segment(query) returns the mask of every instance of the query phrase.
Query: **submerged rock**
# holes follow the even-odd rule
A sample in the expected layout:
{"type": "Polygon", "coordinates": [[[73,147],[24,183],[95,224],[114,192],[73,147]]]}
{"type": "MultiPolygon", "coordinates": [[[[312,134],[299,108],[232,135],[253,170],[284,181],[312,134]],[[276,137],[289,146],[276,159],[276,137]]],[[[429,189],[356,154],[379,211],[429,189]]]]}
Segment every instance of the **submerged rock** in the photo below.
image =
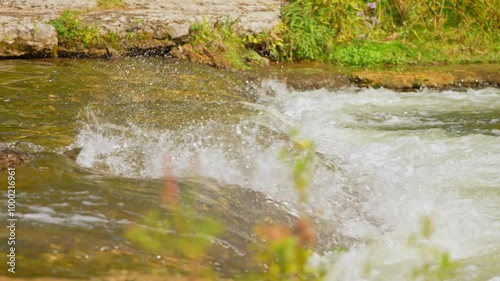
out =
{"type": "Polygon", "coordinates": [[[71,160],[76,161],[76,160],[82,149],[83,148],[74,148],[67,151],[63,152],[63,155],[70,159],[71,160]]]}
{"type": "MultiPolygon", "coordinates": [[[[0,149],[0,171],[21,166],[29,162],[35,158],[37,154],[35,153],[30,153],[20,152],[10,149],[6,148],[4,149],[0,149]]],[[[61,154],[73,161],[75,161],[79,154],[82,148],[75,148],[64,152],[61,154]]]]}
{"type": "Polygon", "coordinates": [[[4,149],[0,150],[0,171],[5,170],[9,168],[14,168],[22,165],[30,161],[34,158],[34,155],[32,154],[23,153],[14,151],[9,149],[4,149]]]}

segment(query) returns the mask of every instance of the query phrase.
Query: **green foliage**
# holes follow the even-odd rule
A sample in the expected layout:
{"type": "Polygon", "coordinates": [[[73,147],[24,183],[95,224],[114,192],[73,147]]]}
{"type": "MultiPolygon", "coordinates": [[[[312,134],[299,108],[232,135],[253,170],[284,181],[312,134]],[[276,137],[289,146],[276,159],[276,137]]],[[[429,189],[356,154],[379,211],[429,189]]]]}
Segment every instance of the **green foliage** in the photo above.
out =
{"type": "Polygon", "coordinates": [[[498,11],[499,0],[442,0],[438,1],[434,0],[416,0],[404,1],[398,0],[396,1],[381,1],[384,5],[384,10],[391,13],[394,22],[398,24],[401,30],[409,36],[428,38],[447,39],[444,33],[447,29],[461,32],[466,31],[482,32],[484,36],[489,37],[498,31],[498,23],[500,19],[500,15],[498,11]]]}
{"type": "Polygon", "coordinates": [[[123,0],[97,0],[97,6],[102,9],[109,9],[118,8],[122,8],[126,7],[126,6],[123,0]]]}
{"type": "MultiPolygon", "coordinates": [[[[190,274],[191,278],[195,279],[203,275],[213,277],[213,272],[207,267],[202,267],[202,261],[212,243],[211,239],[219,236],[222,232],[222,227],[220,223],[207,217],[202,217],[183,205],[179,199],[177,181],[171,173],[168,162],[164,177],[165,188],[160,197],[165,205],[166,211],[161,212],[157,210],[150,211],[142,222],[130,228],[126,234],[127,238],[152,254],[184,259],[184,263],[189,265],[185,272],[190,274]]],[[[311,267],[308,262],[312,252],[311,247],[315,241],[315,235],[314,231],[304,213],[292,229],[279,225],[260,225],[256,231],[258,235],[266,241],[266,247],[256,252],[255,260],[268,269],[263,273],[256,274],[250,273],[237,274],[236,279],[247,280],[285,280],[296,281],[307,280],[316,281],[323,280],[326,272],[319,268],[311,267]]],[[[307,199],[308,186],[312,180],[315,164],[314,144],[309,140],[296,141],[296,149],[283,150],[282,157],[289,162],[292,168],[295,187],[299,193],[301,203],[306,203],[307,199]]],[[[199,33],[203,36],[210,36],[210,34],[199,33]]],[[[199,36],[198,40],[205,40],[199,36]]],[[[296,131],[292,135],[297,136],[296,131]]]]}
{"type": "Polygon", "coordinates": [[[448,253],[436,246],[429,243],[429,241],[434,232],[434,227],[432,220],[429,216],[423,216],[420,220],[420,224],[421,228],[420,231],[411,235],[408,240],[408,244],[416,249],[417,249],[420,259],[421,264],[413,269],[412,278],[415,280],[441,281],[448,280],[456,276],[458,267],[456,263],[452,261],[448,253]]]}
{"type": "Polygon", "coordinates": [[[58,36],[60,40],[60,44],[68,46],[72,44],[79,48],[86,48],[93,44],[97,44],[100,40],[99,29],[95,26],[91,24],[86,23],[81,20],[81,12],[77,11],[67,10],[62,12],[60,17],[56,19],[49,22],[50,24],[54,26],[57,32],[58,36]]]}
{"type": "Polygon", "coordinates": [[[182,48],[186,56],[195,62],[199,62],[206,63],[219,68],[228,69],[228,68],[243,69],[248,68],[249,65],[259,65],[262,59],[255,51],[246,48],[244,38],[238,34],[236,27],[238,20],[232,21],[229,17],[222,21],[219,20],[212,25],[204,21],[201,23],[196,23],[191,26],[191,40],[185,45],[182,48]]]}
{"type": "Polygon", "coordinates": [[[191,262],[200,261],[208,250],[212,243],[209,237],[216,237],[220,235],[222,231],[222,226],[217,222],[209,218],[198,218],[191,212],[183,208],[179,208],[168,214],[162,214],[158,211],[150,211],[147,215],[142,224],[134,226],[127,232],[126,237],[139,245],[144,249],[154,254],[179,257],[183,258],[191,262]]]}
{"type": "Polygon", "coordinates": [[[286,28],[283,34],[284,44],[280,58],[291,61],[294,60],[306,60],[329,61],[330,54],[336,45],[342,43],[351,41],[361,34],[371,32],[375,27],[375,25],[367,21],[365,17],[360,16],[366,9],[363,1],[341,0],[294,0],[284,7],[282,11],[282,17],[286,28]]]}
{"type": "Polygon", "coordinates": [[[243,43],[249,48],[254,50],[258,53],[263,56],[277,59],[280,57],[280,53],[284,46],[284,42],[280,35],[284,33],[285,26],[281,23],[268,32],[262,32],[258,34],[250,34],[243,38],[243,43]]]}
{"type": "Polygon", "coordinates": [[[332,2],[324,3],[328,5],[322,5],[321,1],[294,1],[284,9],[282,14],[284,24],[288,27],[284,36],[285,45],[283,51],[283,58],[290,60],[296,59],[319,60],[323,60],[325,54],[329,49],[338,31],[334,28],[334,17],[332,17],[335,9],[332,2]]]}
{"type": "Polygon", "coordinates": [[[131,241],[135,243],[145,250],[155,255],[160,255],[170,260],[177,260],[176,264],[183,264],[182,268],[178,266],[177,271],[181,271],[194,277],[207,276],[212,276],[213,272],[210,267],[203,265],[203,259],[213,243],[213,240],[221,234],[223,229],[222,225],[218,222],[195,211],[191,208],[181,204],[178,194],[179,191],[176,179],[167,168],[165,174],[165,188],[160,197],[166,208],[162,212],[159,210],[151,210],[146,216],[142,223],[135,225],[128,230],[125,236],[131,241]]]}
{"type": "Polygon", "coordinates": [[[291,133],[292,137],[296,140],[296,146],[292,148],[282,150],[280,157],[282,159],[290,164],[292,169],[292,175],[295,187],[299,194],[300,203],[305,204],[308,200],[307,196],[309,184],[311,183],[316,163],[315,147],[313,142],[309,140],[297,140],[298,132],[294,130],[291,133]]]}
{"type": "MultiPolygon", "coordinates": [[[[406,64],[411,63],[458,63],[499,62],[500,28],[499,0],[307,0],[290,0],[283,7],[281,13],[282,23],[272,30],[257,34],[240,34],[236,28],[238,20],[224,19],[212,24],[205,22],[194,24],[191,30],[192,40],[179,49],[180,57],[226,69],[234,68],[243,69],[253,65],[266,65],[267,61],[262,59],[259,55],[282,61],[298,61],[305,60],[352,65],[406,64]]],[[[112,47],[119,48],[116,36],[99,34],[99,27],[84,22],[81,18],[81,13],[77,11],[64,11],[60,17],[50,22],[56,29],[62,46],[79,49],[112,47]]],[[[98,7],[104,9],[125,7],[124,0],[98,0],[98,7]]],[[[129,40],[148,40],[145,35],[131,33],[126,35],[129,40]]]]}
{"type": "Polygon", "coordinates": [[[499,0],[411,0],[407,1],[399,0],[292,0],[282,8],[282,20],[285,25],[276,32],[251,37],[248,45],[263,54],[279,60],[290,61],[310,60],[353,65],[398,64],[421,62],[427,63],[444,62],[498,62],[500,58],[496,49],[500,43],[499,32],[500,13],[498,12],[499,0]]]}
{"type": "Polygon", "coordinates": [[[355,65],[360,66],[367,65],[390,64],[396,65],[411,62],[417,60],[413,50],[409,47],[403,44],[396,42],[388,42],[386,43],[365,43],[339,46],[335,49],[334,53],[330,56],[329,61],[347,65],[355,65]]]}
{"type": "Polygon", "coordinates": [[[277,240],[267,240],[266,249],[257,255],[257,260],[269,266],[265,274],[262,274],[255,278],[255,280],[267,280],[271,281],[278,280],[285,280],[289,281],[294,280],[305,280],[318,281],[323,280],[325,276],[325,272],[323,269],[314,267],[308,265],[308,261],[311,255],[311,249],[308,247],[301,244],[300,239],[296,234],[290,233],[277,240]]]}
{"type": "Polygon", "coordinates": [[[115,32],[109,32],[105,34],[101,33],[97,25],[85,22],[82,18],[82,11],[66,10],[61,13],[60,17],[49,22],[49,24],[54,26],[58,35],[59,42],[59,46],[62,46],[71,49],[75,48],[77,50],[93,48],[103,49],[108,47],[120,49],[119,38],[115,32]]]}
{"type": "MultiPolygon", "coordinates": [[[[312,253],[311,246],[315,243],[316,235],[303,209],[301,207],[301,217],[297,220],[293,229],[288,229],[282,226],[276,225],[270,225],[259,229],[258,234],[266,240],[267,245],[266,249],[257,255],[257,259],[262,263],[268,265],[268,270],[264,276],[260,276],[259,280],[323,280],[325,276],[325,271],[321,268],[312,267],[308,263],[312,253]]],[[[296,146],[292,148],[284,148],[281,153],[280,157],[291,165],[295,188],[299,194],[299,199],[302,206],[308,202],[308,189],[313,177],[316,161],[316,156],[313,142],[308,140],[296,140],[296,146]]],[[[298,133],[293,130],[292,137],[297,138],[298,133]]]]}

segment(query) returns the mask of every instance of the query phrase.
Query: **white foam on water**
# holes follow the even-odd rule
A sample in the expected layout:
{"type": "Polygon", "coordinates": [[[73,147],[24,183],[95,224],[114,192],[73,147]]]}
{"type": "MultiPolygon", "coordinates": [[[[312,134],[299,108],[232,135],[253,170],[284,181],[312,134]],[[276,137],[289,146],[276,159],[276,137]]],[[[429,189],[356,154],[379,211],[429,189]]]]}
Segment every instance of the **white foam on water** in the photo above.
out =
{"type": "Polygon", "coordinates": [[[110,223],[108,219],[104,218],[101,218],[97,216],[76,214],[68,215],[53,214],[51,213],[41,212],[39,213],[26,213],[18,215],[24,220],[45,223],[50,224],[70,226],[76,226],[91,227],[95,224],[101,224],[110,223]]]}
{"type": "MultiPolygon", "coordinates": [[[[303,137],[314,141],[318,152],[326,159],[332,159],[338,170],[320,166],[316,172],[310,195],[310,212],[327,220],[344,235],[356,238],[360,242],[342,253],[333,253],[329,256],[330,280],[409,280],[413,271],[423,266],[427,252],[448,253],[452,259],[469,263],[459,274],[466,279],[484,270],[480,264],[474,264],[474,258],[490,254],[500,259],[500,212],[497,206],[500,202],[500,141],[495,134],[453,134],[438,127],[451,122],[438,119],[440,115],[468,110],[498,112],[500,108],[500,91],[496,89],[471,90],[466,92],[443,91],[437,92],[426,90],[414,93],[399,93],[384,89],[347,89],[331,92],[324,89],[298,93],[274,81],[266,81],[262,87],[275,94],[262,97],[258,104],[252,106],[262,113],[238,124],[230,125],[210,122],[176,131],[144,129],[134,123],[124,126],[94,123],[83,125],[74,144],[83,148],[77,160],[83,166],[97,168],[120,176],[140,178],[159,178],[163,175],[165,160],[169,159],[175,174],[181,176],[195,174],[214,179],[224,184],[233,184],[263,192],[278,200],[296,202],[297,198],[290,175],[290,167],[278,158],[282,147],[291,141],[277,137],[270,143],[262,142],[262,126],[278,131],[296,127],[303,137]],[[429,237],[422,237],[423,218],[430,218],[433,231],[429,237]],[[412,235],[417,237],[414,244],[407,242],[412,235]],[[403,124],[403,129],[390,127],[403,124]],[[434,127],[418,129],[430,125],[434,127]]],[[[492,279],[500,272],[487,272],[482,275],[492,279]]],[[[432,255],[428,263],[440,259],[432,255]]]]}
{"type": "MultiPolygon", "coordinates": [[[[421,232],[421,221],[424,216],[430,216],[435,232],[424,242],[444,253],[448,252],[453,259],[465,259],[493,252],[500,253],[500,218],[498,210],[500,181],[500,140],[494,136],[477,134],[460,136],[452,135],[440,129],[385,131],[365,122],[361,126],[355,115],[372,114],[392,114],[425,111],[441,113],[472,109],[479,110],[500,110],[500,90],[488,89],[463,93],[449,91],[438,93],[427,91],[416,93],[399,93],[382,89],[358,90],[348,89],[333,93],[326,90],[320,90],[303,93],[285,90],[278,93],[276,97],[266,98],[264,102],[280,110],[285,118],[295,124],[305,137],[315,141],[319,151],[325,154],[338,155],[344,160],[343,167],[350,176],[369,186],[371,196],[365,201],[366,212],[377,219],[381,235],[372,242],[353,247],[343,254],[339,255],[331,271],[330,280],[409,280],[412,270],[421,266],[423,246],[408,245],[408,239],[413,234],[421,232]],[[466,196],[482,189],[486,192],[484,197],[466,196]]],[[[343,234],[364,236],[372,232],[370,224],[360,224],[357,217],[344,222],[343,234]]],[[[400,121],[394,118],[389,118],[382,123],[392,123],[400,121]]]]}

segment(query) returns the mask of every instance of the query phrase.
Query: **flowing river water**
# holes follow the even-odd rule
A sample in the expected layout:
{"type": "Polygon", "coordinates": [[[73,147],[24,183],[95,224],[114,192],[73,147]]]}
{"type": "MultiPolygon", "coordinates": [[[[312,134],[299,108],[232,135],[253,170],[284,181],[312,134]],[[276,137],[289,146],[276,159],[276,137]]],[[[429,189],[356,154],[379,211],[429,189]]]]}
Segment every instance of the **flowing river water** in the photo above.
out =
{"type": "MultiPolygon", "coordinates": [[[[500,280],[500,90],[495,88],[441,92],[425,89],[404,94],[385,89],[343,88],[332,90],[295,91],[285,84],[272,79],[249,80],[244,74],[219,71],[205,66],[151,59],[130,58],[117,61],[75,60],[5,61],[0,62],[0,147],[37,155],[32,162],[16,169],[17,207],[17,276],[83,278],[133,272],[151,273],[166,268],[182,271],[183,261],[148,252],[128,240],[125,234],[132,225],[141,224],[148,211],[161,205],[159,198],[163,185],[162,178],[167,163],[179,181],[181,196],[192,198],[190,207],[222,221],[226,232],[214,242],[216,250],[209,252],[210,261],[225,277],[248,268],[252,245],[260,244],[252,229],[261,222],[290,223],[298,207],[289,165],[279,158],[282,149],[296,144],[289,132],[297,129],[301,138],[314,141],[318,160],[306,209],[321,236],[311,263],[326,265],[328,280],[500,280]],[[443,278],[437,269],[447,255],[453,263],[453,273],[443,278]],[[62,153],[80,147],[81,151],[73,161],[62,153]]],[[[8,233],[1,231],[0,247],[2,254],[1,275],[8,275],[5,260],[8,233]]],[[[1,170],[0,175],[5,185],[8,173],[1,170]]],[[[2,210],[7,210],[7,199],[0,201],[2,210]]]]}

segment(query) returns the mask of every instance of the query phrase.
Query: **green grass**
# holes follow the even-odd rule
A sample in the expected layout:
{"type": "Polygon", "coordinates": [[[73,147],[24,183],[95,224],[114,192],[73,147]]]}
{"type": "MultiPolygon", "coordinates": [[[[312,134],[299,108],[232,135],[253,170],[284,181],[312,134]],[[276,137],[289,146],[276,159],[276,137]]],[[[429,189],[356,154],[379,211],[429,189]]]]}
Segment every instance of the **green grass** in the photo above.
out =
{"type": "Polygon", "coordinates": [[[97,3],[98,8],[105,9],[126,8],[126,5],[123,0],[98,0],[97,3]]]}
{"type": "Polygon", "coordinates": [[[333,50],[333,51],[327,61],[338,63],[344,65],[353,65],[357,66],[372,65],[389,64],[393,65],[411,63],[417,61],[417,57],[414,50],[406,45],[399,42],[389,42],[385,43],[364,43],[348,45],[340,45],[333,50]]]}
{"type": "Polygon", "coordinates": [[[59,45],[66,48],[80,50],[92,48],[103,49],[108,47],[119,48],[118,41],[119,39],[117,34],[113,32],[110,32],[106,34],[101,33],[97,25],[85,22],[82,17],[82,12],[73,10],[66,10],[61,13],[60,17],[49,22],[53,26],[54,26],[58,35],[59,45]]]}
{"type": "Polygon", "coordinates": [[[58,35],[59,41],[60,39],[59,45],[62,45],[66,47],[74,46],[78,48],[78,49],[87,48],[93,44],[97,43],[100,39],[98,27],[91,24],[85,23],[81,18],[81,12],[71,10],[67,10],[62,12],[60,17],[56,19],[49,22],[50,24],[54,26],[58,35]]]}
{"type": "Polygon", "coordinates": [[[192,24],[190,32],[191,38],[189,42],[178,49],[182,53],[181,56],[187,57],[192,61],[208,64],[221,69],[244,69],[249,67],[249,65],[257,65],[261,63],[261,57],[256,52],[245,45],[245,38],[238,33],[236,27],[237,21],[231,21],[228,17],[226,20],[218,21],[213,24],[205,22],[192,24]]]}
{"type": "Polygon", "coordinates": [[[274,59],[281,61],[315,61],[349,65],[368,65],[430,63],[459,63],[500,62],[498,51],[500,45],[499,32],[500,12],[496,7],[500,6],[500,0],[381,0],[372,2],[365,0],[292,0],[282,8],[283,27],[268,34],[281,40],[279,46],[268,41],[253,42],[249,46],[261,50],[272,49],[267,54],[274,59]]]}

